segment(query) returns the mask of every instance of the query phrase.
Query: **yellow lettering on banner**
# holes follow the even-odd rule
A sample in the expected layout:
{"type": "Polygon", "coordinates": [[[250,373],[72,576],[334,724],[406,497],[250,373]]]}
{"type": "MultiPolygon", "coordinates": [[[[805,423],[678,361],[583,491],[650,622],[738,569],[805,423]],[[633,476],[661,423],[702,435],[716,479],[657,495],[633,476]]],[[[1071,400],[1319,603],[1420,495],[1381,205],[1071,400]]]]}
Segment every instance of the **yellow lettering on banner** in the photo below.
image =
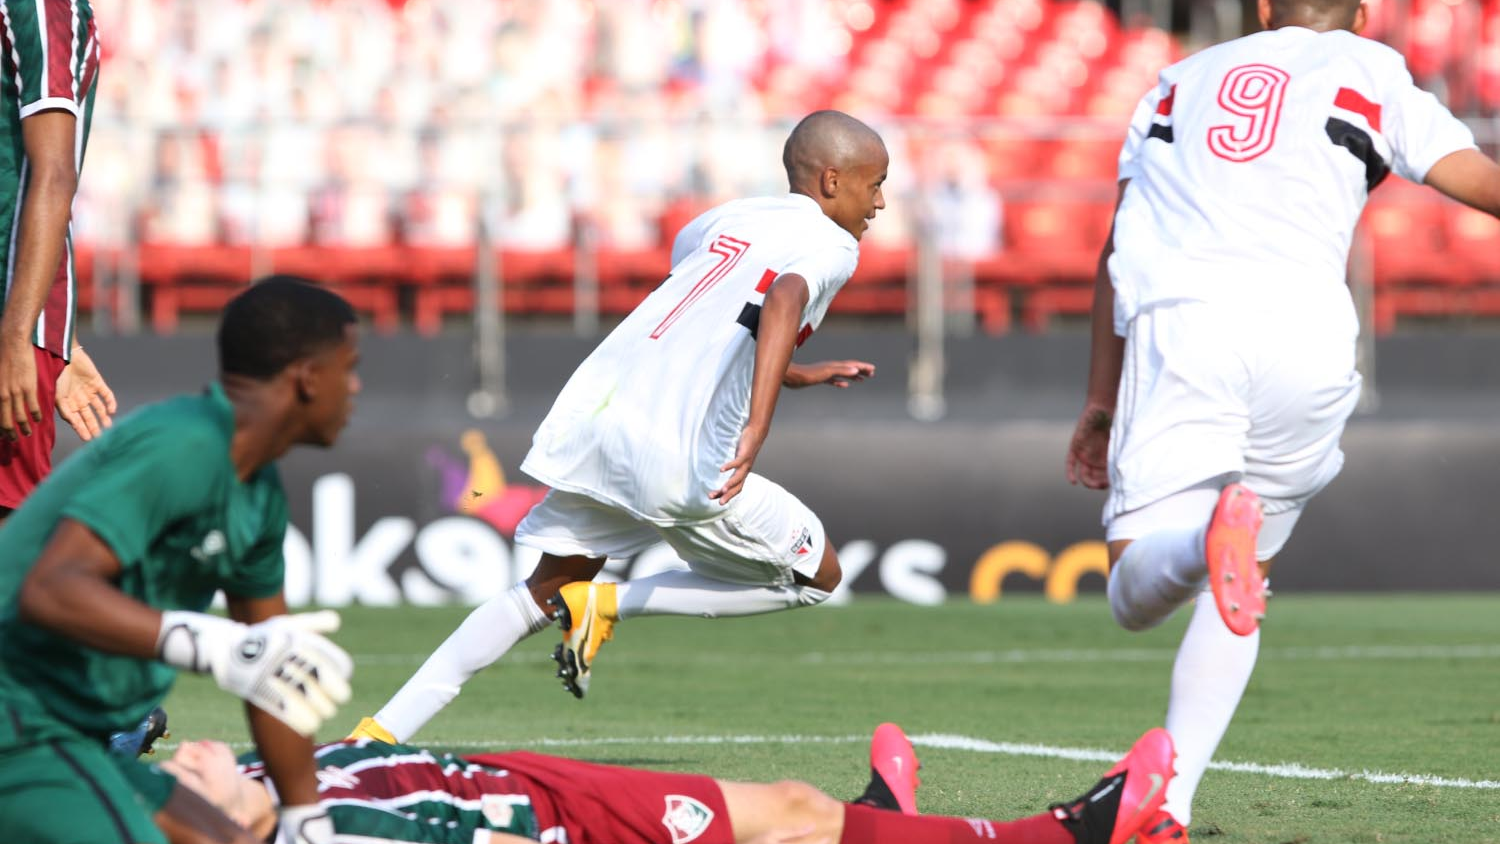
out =
{"type": "Polygon", "coordinates": [[[999,599],[1002,589],[1002,581],[1009,573],[1020,572],[1040,581],[1045,575],[1051,558],[1047,551],[1032,543],[1021,541],[1008,541],[992,547],[982,555],[972,570],[970,582],[970,597],[976,603],[985,604],[992,603],[999,599]]]}
{"type": "Polygon", "coordinates": [[[1059,554],[1052,566],[1045,583],[1045,595],[1051,603],[1070,603],[1076,598],[1078,583],[1083,575],[1093,572],[1107,578],[1109,573],[1108,552],[1106,544],[1101,541],[1086,541],[1072,545],[1059,554]]]}
{"type": "Polygon", "coordinates": [[[993,603],[1001,598],[1003,579],[1013,573],[1021,573],[1035,580],[1044,581],[1044,595],[1052,603],[1070,603],[1076,598],[1079,579],[1090,573],[1096,573],[1107,578],[1109,569],[1107,545],[1101,541],[1092,540],[1073,544],[1053,558],[1047,551],[1034,543],[1023,541],[1007,541],[991,547],[978,559],[971,572],[969,593],[972,601],[981,604],[993,603]]]}

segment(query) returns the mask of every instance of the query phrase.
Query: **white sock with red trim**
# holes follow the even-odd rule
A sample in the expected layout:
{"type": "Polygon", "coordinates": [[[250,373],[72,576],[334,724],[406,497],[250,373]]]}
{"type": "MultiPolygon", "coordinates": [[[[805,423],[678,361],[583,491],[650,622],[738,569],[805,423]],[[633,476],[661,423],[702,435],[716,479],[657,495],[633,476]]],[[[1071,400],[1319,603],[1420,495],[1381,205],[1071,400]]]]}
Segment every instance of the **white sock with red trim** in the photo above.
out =
{"type": "Polygon", "coordinates": [[[373,718],[400,742],[408,740],[459,694],[461,686],[477,672],[497,661],[517,643],[550,624],[550,619],[534,601],[526,584],[522,582],[474,609],[461,625],[439,646],[417,671],[373,718]]]}

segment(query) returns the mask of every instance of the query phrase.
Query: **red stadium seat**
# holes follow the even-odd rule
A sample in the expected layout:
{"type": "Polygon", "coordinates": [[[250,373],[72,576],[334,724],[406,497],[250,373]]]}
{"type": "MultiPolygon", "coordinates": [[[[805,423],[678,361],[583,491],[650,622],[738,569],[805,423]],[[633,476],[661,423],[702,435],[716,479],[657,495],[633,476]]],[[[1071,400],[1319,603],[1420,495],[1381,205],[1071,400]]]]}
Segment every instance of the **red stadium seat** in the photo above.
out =
{"type": "Polygon", "coordinates": [[[908,280],[911,273],[914,256],[912,249],[884,246],[866,245],[861,247],[858,267],[849,281],[833,301],[830,312],[876,315],[905,313],[908,305],[908,280]]]}
{"type": "Polygon", "coordinates": [[[1115,183],[1118,172],[1118,158],[1124,137],[1107,137],[1084,137],[1063,139],[1052,146],[1051,154],[1047,162],[1046,172],[1049,177],[1062,180],[1080,180],[1115,183]]]}
{"type": "Polygon", "coordinates": [[[1454,283],[1463,279],[1462,268],[1445,253],[1447,248],[1443,209],[1438,202],[1405,190],[1385,201],[1372,203],[1366,211],[1363,229],[1368,239],[1372,252],[1374,282],[1377,287],[1416,283],[1454,283]]]}
{"type": "Polygon", "coordinates": [[[140,244],[138,252],[139,277],[147,292],[152,328],[158,333],[171,333],[176,330],[181,310],[214,313],[221,310],[225,303],[249,283],[252,272],[252,256],[249,246],[178,246],[150,242],[140,244]]]}
{"type": "Polygon", "coordinates": [[[1007,251],[1001,255],[975,263],[976,286],[1022,288],[1022,320],[1028,330],[1043,331],[1052,317],[1061,314],[1088,314],[1098,257],[1112,221],[1113,203],[1102,190],[1097,199],[1075,198],[1007,204],[1005,228],[1007,251]]]}
{"type": "Polygon", "coordinates": [[[398,298],[395,277],[401,271],[399,258],[393,249],[331,246],[300,246],[269,249],[269,272],[296,275],[321,282],[347,300],[356,311],[370,315],[377,330],[384,334],[394,332],[399,324],[398,298]]]}
{"type": "MultiPolygon", "coordinates": [[[[406,252],[412,268],[408,275],[415,289],[414,325],[421,334],[432,335],[440,331],[443,316],[453,313],[472,313],[476,306],[474,286],[478,269],[476,249],[472,247],[410,247],[406,252]]],[[[493,266],[500,283],[504,310],[510,312],[565,313],[573,308],[574,253],[571,246],[537,250],[502,248],[496,251],[493,266]]]]}
{"type": "Polygon", "coordinates": [[[1500,220],[1486,213],[1455,203],[1445,203],[1448,212],[1446,216],[1448,242],[1452,255],[1463,262],[1466,273],[1472,281],[1496,284],[1500,284],[1500,220]]]}

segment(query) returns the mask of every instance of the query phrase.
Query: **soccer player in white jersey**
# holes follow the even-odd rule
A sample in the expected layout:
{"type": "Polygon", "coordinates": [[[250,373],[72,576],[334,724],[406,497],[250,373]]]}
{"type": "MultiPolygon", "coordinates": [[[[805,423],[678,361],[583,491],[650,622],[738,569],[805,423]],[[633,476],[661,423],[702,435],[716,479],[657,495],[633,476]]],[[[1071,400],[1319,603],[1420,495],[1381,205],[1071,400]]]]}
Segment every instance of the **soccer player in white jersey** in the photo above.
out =
{"type": "Polygon", "coordinates": [[[463,682],[549,622],[548,603],[565,633],[556,655],[565,686],[580,698],[587,692],[593,658],[619,619],[646,615],[741,616],[814,605],[825,601],[841,579],[839,561],[818,517],[792,494],[751,470],[768,433],[781,386],[843,385],[874,375],[874,366],[861,360],[792,365],[792,353],[821,322],[832,300],[857,267],[859,238],[882,207],[888,155],[877,133],[840,111],[819,111],[804,118],[789,135],[783,155],[790,193],[733,201],[712,209],[685,226],[674,242],[671,274],[577,368],[539,428],[521,469],[552,488],[517,528],[516,541],[545,552],[528,580],[476,609],[375,717],[363,719],[353,736],[405,742],[457,694],[463,682]],[[607,558],[627,558],[665,540],[690,567],[618,584],[592,583],[607,558]]]}
{"type": "Polygon", "coordinates": [[[1359,0],[1259,0],[1264,31],[1204,50],[1166,69],[1136,110],[1119,162],[1121,193],[1112,235],[1101,258],[1093,315],[1093,345],[1086,401],[1070,446],[1066,470],[1070,481],[1110,492],[1104,513],[1112,570],[1108,594],[1116,620],[1130,631],[1150,628],[1209,587],[1214,600],[1199,600],[1176,659],[1166,725],[1179,747],[1178,773],[1162,815],[1139,840],[1185,842],[1194,791],[1244,692],[1257,655],[1266,573],[1307,503],[1342,467],[1339,438],[1361,387],[1354,361],[1357,320],[1344,279],[1352,232],[1368,195],[1391,171],[1500,217],[1500,167],[1476,150],[1472,133],[1432,96],[1416,88],[1398,52],[1357,35],[1367,16],[1359,0]]]}

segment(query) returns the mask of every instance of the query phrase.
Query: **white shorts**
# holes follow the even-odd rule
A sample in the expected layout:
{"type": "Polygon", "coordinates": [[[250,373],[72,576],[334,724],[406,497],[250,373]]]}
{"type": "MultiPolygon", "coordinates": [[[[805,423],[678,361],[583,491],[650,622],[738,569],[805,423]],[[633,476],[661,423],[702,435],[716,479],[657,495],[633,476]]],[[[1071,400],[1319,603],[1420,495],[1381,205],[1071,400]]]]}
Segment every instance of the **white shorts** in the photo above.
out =
{"type": "Polygon", "coordinates": [[[824,529],[816,515],[791,493],[769,480],[752,472],[740,492],[726,507],[723,517],[707,522],[683,525],[656,525],[589,496],[552,489],[516,527],[515,541],[556,556],[582,556],[594,558],[629,558],[660,542],[667,542],[693,571],[715,580],[750,585],[791,585],[794,572],[812,578],[819,569],[826,544],[824,529]]]}
{"type": "MultiPolygon", "coordinates": [[[[1237,480],[1235,475],[1222,475],[1120,515],[1107,522],[1106,541],[1133,540],[1161,530],[1191,530],[1205,526],[1212,515],[1224,486],[1237,480]]],[[[1257,538],[1256,558],[1263,563],[1276,556],[1285,545],[1301,515],[1303,504],[1292,508],[1266,514],[1257,538]]]]}
{"type": "Polygon", "coordinates": [[[1279,310],[1238,308],[1193,301],[1174,302],[1144,310],[1129,323],[1119,396],[1110,439],[1110,494],[1104,510],[1104,524],[1219,476],[1237,478],[1262,497],[1267,516],[1298,510],[1337,475],[1344,461],[1338,442],[1359,395],[1361,379],[1355,368],[1355,324],[1352,317],[1330,319],[1327,309],[1282,299],[1279,310]]]}

